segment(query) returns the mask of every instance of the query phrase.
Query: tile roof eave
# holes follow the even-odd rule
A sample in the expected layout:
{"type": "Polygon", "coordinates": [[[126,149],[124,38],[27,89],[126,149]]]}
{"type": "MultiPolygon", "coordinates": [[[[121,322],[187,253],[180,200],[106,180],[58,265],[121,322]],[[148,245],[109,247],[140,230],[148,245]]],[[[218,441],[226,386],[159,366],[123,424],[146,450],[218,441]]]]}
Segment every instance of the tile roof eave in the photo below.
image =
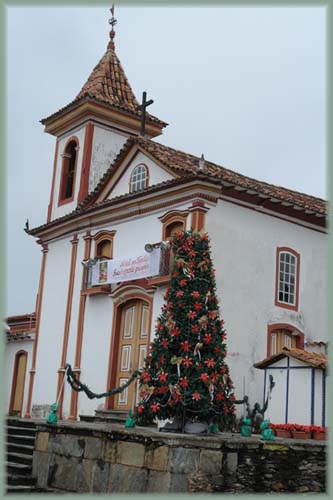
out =
{"type": "MultiPolygon", "coordinates": [[[[76,98],[68,104],[50,115],[40,120],[41,125],[45,125],[70,110],[74,109],[83,103],[88,101],[93,102],[106,107],[112,110],[120,111],[119,110],[132,117],[139,118],[141,117],[141,113],[139,111],[135,113],[130,109],[125,106],[127,105],[115,104],[116,103],[111,104],[93,97],[87,95],[78,99],[76,98]]],[[[153,124],[157,124],[164,128],[164,127],[168,126],[168,123],[161,120],[153,115],[146,113],[146,118],[147,122],[153,124]]]]}
{"type": "Polygon", "coordinates": [[[267,367],[285,357],[290,357],[304,363],[316,368],[325,369],[327,364],[327,359],[325,355],[321,355],[310,351],[306,351],[301,349],[291,349],[284,347],[280,352],[268,357],[263,360],[253,364],[254,368],[263,369],[267,367]],[[303,351],[304,355],[299,354],[303,351]]]}

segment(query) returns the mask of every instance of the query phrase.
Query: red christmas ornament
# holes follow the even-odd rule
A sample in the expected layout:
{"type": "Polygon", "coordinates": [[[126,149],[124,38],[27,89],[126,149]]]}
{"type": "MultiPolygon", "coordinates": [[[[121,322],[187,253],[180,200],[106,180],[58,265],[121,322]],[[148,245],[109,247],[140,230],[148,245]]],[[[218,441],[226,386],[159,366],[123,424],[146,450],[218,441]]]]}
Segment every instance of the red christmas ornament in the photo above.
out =
{"type": "Polygon", "coordinates": [[[169,345],[169,340],[165,338],[163,338],[161,342],[163,347],[163,348],[167,348],[169,345]]]}
{"type": "Polygon", "coordinates": [[[189,352],[190,350],[190,345],[188,341],[183,341],[185,342],[181,342],[180,347],[181,345],[181,350],[185,352],[189,352]]]}
{"type": "Polygon", "coordinates": [[[176,293],[176,297],[178,298],[183,297],[184,293],[184,291],[180,290],[179,289],[176,293]]]}
{"type": "Polygon", "coordinates": [[[141,412],[142,414],[144,410],[144,406],[143,405],[139,405],[137,409],[137,413],[141,414],[141,412]]]}
{"type": "Polygon", "coordinates": [[[187,280],[185,279],[183,279],[179,281],[179,285],[182,287],[185,287],[187,284],[187,280]]]}
{"type": "Polygon", "coordinates": [[[196,302],[194,305],[194,309],[197,311],[203,310],[202,309],[203,307],[201,303],[200,302],[196,302]]]}
{"type": "Polygon", "coordinates": [[[191,328],[192,333],[198,333],[200,330],[200,326],[196,324],[197,325],[192,325],[191,328]]]}
{"type": "Polygon", "coordinates": [[[224,400],[224,394],[222,392],[218,392],[220,393],[217,393],[215,397],[217,401],[221,401],[224,400]]]}
{"type": "Polygon", "coordinates": [[[197,291],[193,291],[191,294],[191,295],[194,299],[198,299],[200,297],[200,293],[197,291]]]}
{"type": "Polygon", "coordinates": [[[206,373],[202,373],[200,377],[200,378],[203,382],[207,382],[209,379],[209,375],[206,373]]]}
{"type": "Polygon", "coordinates": [[[194,392],[192,395],[192,399],[196,401],[197,401],[201,400],[201,396],[198,392],[194,392]]]}
{"type": "Polygon", "coordinates": [[[159,375],[159,379],[161,382],[165,382],[167,381],[168,373],[163,372],[159,375]]]}
{"type": "Polygon", "coordinates": [[[211,334],[206,333],[204,336],[203,341],[206,344],[208,344],[212,342],[213,338],[211,334]]]}
{"type": "Polygon", "coordinates": [[[186,367],[190,367],[193,363],[192,359],[187,356],[183,359],[182,364],[186,367]]]}
{"type": "Polygon", "coordinates": [[[184,378],[180,378],[179,385],[183,388],[187,388],[189,384],[189,382],[187,378],[188,377],[182,377],[184,378]]]}
{"type": "Polygon", "coordinates": [[[151,377],[147,371],[144,371],[142,374],[142,378],[145,383],[148,383],[151,379],[151,377]]]}
{"type": "Polygon", "coordinates": [[[178,337],[180,334],[180,329],[177,327],[171,330],[171,337],[178,337]]]}
{"type": "Polygon", "coordinates": [[[189,319],[193,320],[194,319],[196,318],[196,313],[194,311],[190,311],[188,314],[189,319]]]}
{"type": "Polygon", "coordinates": [[[160,403],[156,402],[152,404],[151,407],[153,413],[157,413],[160,409],[160,403]]]}
{"type": "Polygon", "coordinates": [[[207,365],[208,368],[214,368],[214,367],[216,363],[211,357],[210,359],[209,359],[203,362],[207,365]]]}

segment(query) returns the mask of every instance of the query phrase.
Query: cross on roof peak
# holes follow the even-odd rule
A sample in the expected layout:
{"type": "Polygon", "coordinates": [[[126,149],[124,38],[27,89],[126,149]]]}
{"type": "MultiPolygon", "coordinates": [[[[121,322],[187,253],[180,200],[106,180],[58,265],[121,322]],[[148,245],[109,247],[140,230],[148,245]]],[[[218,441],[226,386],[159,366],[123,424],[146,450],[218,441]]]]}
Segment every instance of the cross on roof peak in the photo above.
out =
{"type": "Polygon", "coordinates": [[[109,23],[111,26],[111,30],[109,34],[110,38],[110,41],[107,47],[114,50],[115,47],[114,42],[115,32],[114,27],[117,23],[117,21],[114,16],[114,5],[113,3],[111,9],[110,7],[111,16],[113,16],[109,19],[109,23]]]}

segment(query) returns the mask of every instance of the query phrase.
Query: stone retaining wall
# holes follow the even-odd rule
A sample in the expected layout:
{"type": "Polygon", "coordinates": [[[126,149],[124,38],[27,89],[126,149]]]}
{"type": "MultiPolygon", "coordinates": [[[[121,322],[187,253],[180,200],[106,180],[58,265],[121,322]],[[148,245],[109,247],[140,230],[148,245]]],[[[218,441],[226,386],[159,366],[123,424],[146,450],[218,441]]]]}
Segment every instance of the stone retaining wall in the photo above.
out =
{"type": "Polygon", "coordinates": [[[77,423],[66,423],[54,425],[39,425],[33,460],[33,473],[37,478],[37,486],[43,489],[49,487],[68,492],[126,492],[130,493],[155,492],[159,493],[180,492],[321,492],[325,491],[326,462],[325,443],[313,440],[297,441],[293,439],[276,439],[274,443],[261,442],[258,435],[247,438],[225,433],[214,436],[184,435],[160,432],[146,428],[125,429],[122,425],[77,423]]]}

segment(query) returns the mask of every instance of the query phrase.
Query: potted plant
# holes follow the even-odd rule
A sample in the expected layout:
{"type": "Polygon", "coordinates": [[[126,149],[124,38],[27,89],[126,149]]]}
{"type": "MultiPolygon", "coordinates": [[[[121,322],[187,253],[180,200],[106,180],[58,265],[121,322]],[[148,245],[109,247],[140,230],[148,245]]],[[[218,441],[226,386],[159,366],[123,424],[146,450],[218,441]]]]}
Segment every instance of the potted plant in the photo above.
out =
{"type": "Polygon", "coordinates": [[[310,439],[311,437],[311,426],[297,424],[293,424],[292,435],[293,438],[296,439],[310,439]]]}
{"type": "Polygon", "coordinates": [[[311,427],[312,435],[313,439],[320,440],[325,440],[326,438],[327,433],[327,429],[328,428],[319,426],[313,425],[311,427]]]}
{"type": "Polygon", "coordinates": [[[287,438],[291,438],[291,431],[290,424],[270,424],[270,427],[273,429],[276,436],[276,437],[287,438]]]}

